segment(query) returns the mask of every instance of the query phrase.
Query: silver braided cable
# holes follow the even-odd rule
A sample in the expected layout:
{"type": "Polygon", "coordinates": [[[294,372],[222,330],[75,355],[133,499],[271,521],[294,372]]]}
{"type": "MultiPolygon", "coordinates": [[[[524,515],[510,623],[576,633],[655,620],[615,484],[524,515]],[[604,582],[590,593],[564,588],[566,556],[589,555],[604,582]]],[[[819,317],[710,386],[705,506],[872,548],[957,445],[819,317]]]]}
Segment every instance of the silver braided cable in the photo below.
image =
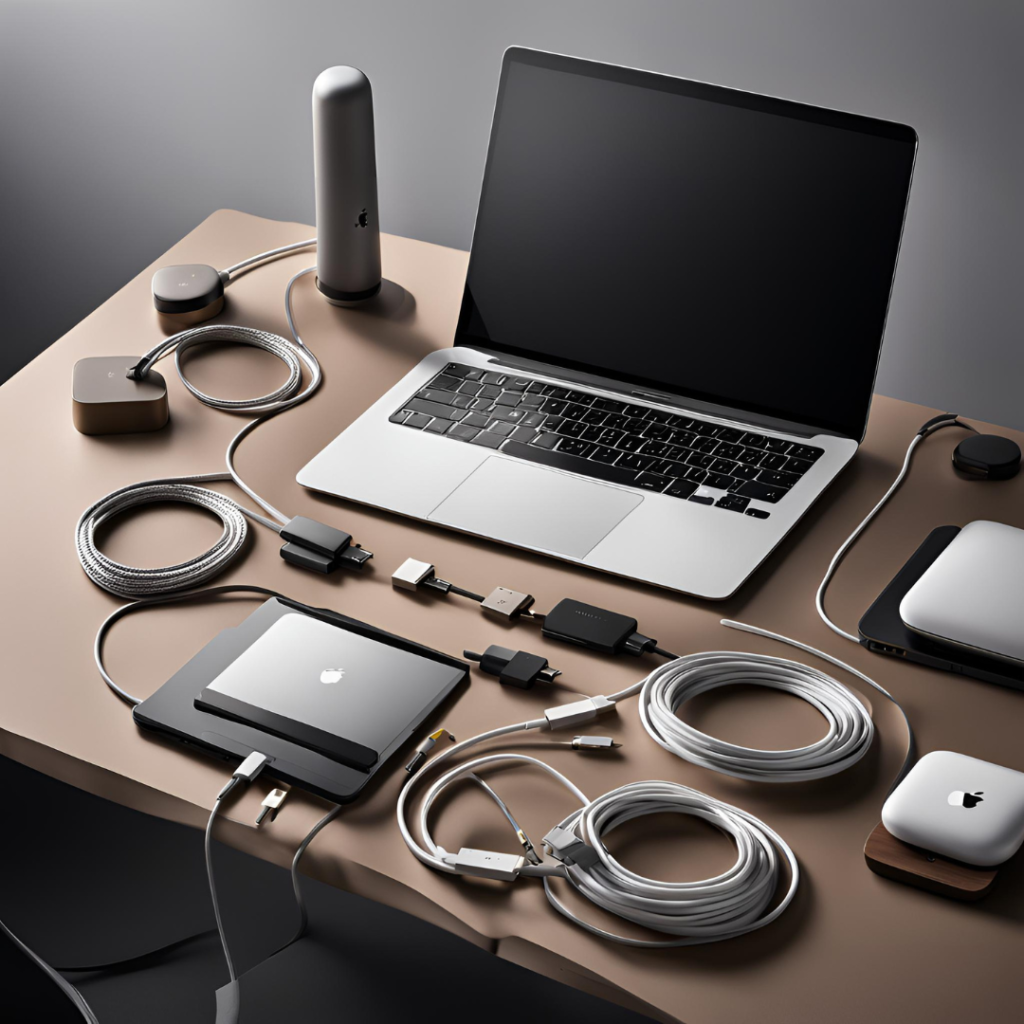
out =
{"type": "Polygon", "coordinates": [[[76,527],[76,547],[82,567],[92,581],[109,592],[129,599],[168,593],[201,585],[224,570],[240,553],[247,534],[246,514],[277,530],[276,524],[244,509],[225,495],[194,484],[232,479],[226,472],[196,476],[159,479],[126,486],[107,495],[83,511],[76,527]],[[158,568],[139,568],[125,565],[112,559],[100,550],[95,540],[96,531],[111,518],[130,509],[159,502],[176,502],[194,505],[211,512],[220,519],[224,529],[216,543],[206,551],[182,563],[158,568]]]}

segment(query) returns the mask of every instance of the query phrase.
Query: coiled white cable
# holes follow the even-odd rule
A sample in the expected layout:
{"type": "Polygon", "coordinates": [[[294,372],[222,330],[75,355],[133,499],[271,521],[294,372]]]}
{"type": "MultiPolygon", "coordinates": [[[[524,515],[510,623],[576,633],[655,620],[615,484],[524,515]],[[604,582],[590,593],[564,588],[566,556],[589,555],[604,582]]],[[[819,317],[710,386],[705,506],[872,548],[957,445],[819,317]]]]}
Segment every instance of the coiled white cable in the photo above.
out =
{"type": "Polygon", "coordinates": [[[639,699],[640,718],[648,734],[665,749],[690,762],[739,779],[777,783],[786,783],[818,779],[843,771],[855,764],[870,750],[875,730],[869,711],[846,686],[817,669],[795,661],[744,652],[717,651],[692,654],[658,666],[645,680],[639,699]],[[740,683],[774,689],[797,696],[814,706],[829,723],[826,735],[810,745],[790,750],[760,750],[740,746],[712,737],[690,725],[677,716],[680,707],[699,694],[740,683]]]}
{"type": "MultiPolygon", "coordinates": [[[[761,927],[776,919],[792,901],[799,883],[799,868],[793,851],[777,833],[748,813],[688,787],[665,781],[632,783],[591,801],[564,775],[538,757],[502,752],[475,758],[445,772],[430,785],[424,795],[417,821],[422,843],[415,838],[406,819],[406,802],[420,776],[412,776],[401,791],[397,807],[399,828],[411,852],[426,865],[443,872],[457,874],[460,870],[446,860],[447,851],[433,840],[429,823],[430,811],[442,794],[462,779],[474,779],[479,769],[511,764],[537,767],[564,786],[583,806],[565,818],[558,827],[572,832],[597,855],[593,863],[564,864],[550,858],[538,864],[524,863],[518,873],[525,877],[543,877],[546,896],[555,909],[591,933],[622,944],[651,948],[701,944],[729,939],[761,927]],[[624,868],[606,849],[602,837],[624,822],[643,815],[666,812],[688,814],[702,818],[732,836],[738,852],[735,865],[718,876],[702,881],[679,883],[651,879],[624,868]],[[620,935],[586,921],[559,898],[551,882],[556,877],[566,878],[588,901],[626,920],[672,937],[665,939],[644,939],[620,935]],[[765,914],[778,889],[780,862],[778,850],[789,865],[789,885],[774,909],[765,914]]],[[[430,772],[459,753],[486,740],[513,733],[545,728],[546,719],[536,719],[492,730],[457,744],[428,762],[430,772]]],[[[483,786],[509,818],[508,809],[489,786],[483,786]]]]}
{"type": "Polygon", "coordinates": [[[581,895],[604,910],[640,926],[674,937],[666,940],[632,938],[613,933],[583,919],[556,896],[550,876],[544,880],[546,896],[555,909],[591,933],[627,945],[650,948],[703,944],[730,939],[765,926],[779,917],[794,898],[799,882],[799,867],[793,851],[778,834],[750,813],[681,784],[665,781],[643,781],[622,786],[590,802],[563,820],[559,827],[572,832],[597,854],[594,864],[567,864],[565,876],[581,895]],[[649,878],[625,868],[607,849],[603,837],[625,822],[648,814],[678,813],[700,818],[732,837],[738,854],[733,866],[717,876],[699,881],[671,882],[649,878]],[[780,872],[779,850],[788,863],[790,876],[786,892],[776,906],[766,913],[777,891],[780,872]]]}
{"type": "Polygon", "coordinates": [[[275,334],[247,327],[213,325],[186,330],[166,339],[142,356],[132,373],[141,380],[158,360],[174,350],[177,373],[188,390],[207,406],[227,412],[257,414],[231,439],[226,452],[226,472],[165,478],[128,485],[105,496],[84,511],[76,527],[76,546],[82,567],[93,582],[112,593],[131,598],[170,593],[199,586],[223,572],[241,552],[247,533],[245,516],[277,532],[290,519],[247,485],[236,472],[232,459],[241,440],[267,419],[303,402],[316,391],[322,380],[321,368],[314,354],[306,347],[295,326],[290,296],[297,279],[316,270],[311,266],[292,276],[285,290],[285,312],[295,344],[275,334]],[[95,543],[96,530],[106,521],[125,510],[154,502],[180,502],[204,508],[219,517],[225,529],[213,547],[180,564],[146,570],[121,564],[103,554],[95,543]],[[269,352],[285,362],[289,378],[271,393],[249,399],[224,399],[204,393],[187,379],[181,365],[182,353],[197,345],[223,341],[249,345],[269,352]],[[231,480],[265,510],[276,522],[248,509],[223,494],[195,484],[231,480]],[[309,370],[309,382],[302,389],[302,365],[309,370]]]}

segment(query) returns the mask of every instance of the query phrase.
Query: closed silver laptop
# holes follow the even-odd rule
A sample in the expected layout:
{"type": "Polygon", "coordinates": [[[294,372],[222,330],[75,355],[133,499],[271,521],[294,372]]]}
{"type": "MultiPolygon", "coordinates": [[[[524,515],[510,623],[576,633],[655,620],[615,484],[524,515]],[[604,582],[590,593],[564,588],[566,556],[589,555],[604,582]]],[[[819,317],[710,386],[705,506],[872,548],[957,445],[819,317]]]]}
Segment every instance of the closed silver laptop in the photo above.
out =
{"type": "Polygon", "coordinates": [[[468,273],[453,349],[431,353],[299,472],[305,487],[710,600],[729,597],[784,537],[855,454],[865,431],[916,152],[916,134],[905,126],[665,76],[514,47],[504,57],[468,273]]]}

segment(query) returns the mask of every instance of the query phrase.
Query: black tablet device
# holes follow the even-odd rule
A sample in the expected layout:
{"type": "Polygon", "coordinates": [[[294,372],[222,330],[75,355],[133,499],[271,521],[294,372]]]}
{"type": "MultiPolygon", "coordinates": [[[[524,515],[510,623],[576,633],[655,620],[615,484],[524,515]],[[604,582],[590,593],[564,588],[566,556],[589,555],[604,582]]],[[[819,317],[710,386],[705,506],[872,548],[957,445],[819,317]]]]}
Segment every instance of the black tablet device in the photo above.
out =
{"type": "Polygon", "coordinates": [[[242,759],[255,749],[272,759],[266,770],[273,776],[339,802],[350,802],[433,710],[468,676],[467,664],[343,615],[272,597],[238,626],[222,631],[133,713],[137,723],[225,758],[242,759]]]}

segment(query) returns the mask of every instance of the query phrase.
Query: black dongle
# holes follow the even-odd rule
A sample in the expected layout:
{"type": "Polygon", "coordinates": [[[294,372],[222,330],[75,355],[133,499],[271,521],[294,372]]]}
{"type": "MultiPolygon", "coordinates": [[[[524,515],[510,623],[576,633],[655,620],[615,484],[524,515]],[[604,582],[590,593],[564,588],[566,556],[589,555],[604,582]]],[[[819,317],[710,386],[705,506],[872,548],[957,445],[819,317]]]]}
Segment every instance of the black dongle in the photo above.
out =
{"type": "Polygon", "coordinates": [[[528,652],[514,650],[491,644],[482,654],[467,650],[463,655],[469,660],[478,662],[482,671],[497,676],[502,684],[522,689],[530,689],[538,682],[550,683],[562,672],[549,666],[548,661],[542,657],[528,652]]]}
{"type": "Polygon", "coordinates": [[[562,599],[544,616],[542,627],[543,636],[581,646],[605,654],[616,654],[624,652],[639,656],[655,648],[656,641],[639,633],[636,619],[572,599],[562,599]]]}
{"type": "Polygon", "coordinates": [[[305,517],[297,516],[281,529],[280,535],[285,542],[280,553],[285,560],[300,567],[327,574],[344,565],[353,568],[360,568],[373,554],[352,542],[352,536],[345,532],[305,517]]]}

